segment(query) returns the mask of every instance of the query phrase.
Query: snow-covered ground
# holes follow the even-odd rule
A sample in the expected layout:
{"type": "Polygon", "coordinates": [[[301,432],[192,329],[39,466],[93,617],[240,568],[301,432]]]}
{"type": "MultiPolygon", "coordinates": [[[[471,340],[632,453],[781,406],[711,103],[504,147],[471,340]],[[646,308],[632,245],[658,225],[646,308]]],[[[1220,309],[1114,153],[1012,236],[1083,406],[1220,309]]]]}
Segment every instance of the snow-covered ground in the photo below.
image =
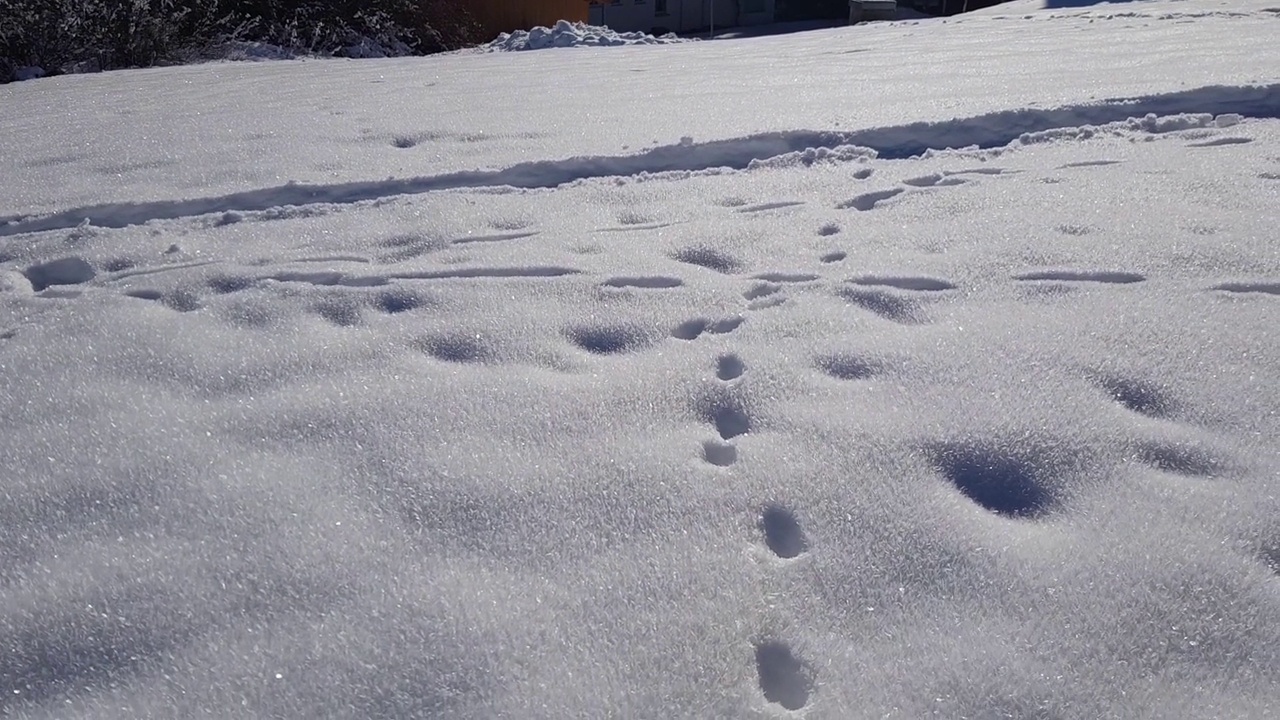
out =
{"type": "Polygon", "coordinates": [[[0,88],[0,714],[25,718],[348,717],[1273,718],[1280,708],[1280,15],[1270,2],[1187,0],[1045,10],[1026,2],[963,17],[704,43],[380,60],[225,64],[50,78],[0,88]]]}

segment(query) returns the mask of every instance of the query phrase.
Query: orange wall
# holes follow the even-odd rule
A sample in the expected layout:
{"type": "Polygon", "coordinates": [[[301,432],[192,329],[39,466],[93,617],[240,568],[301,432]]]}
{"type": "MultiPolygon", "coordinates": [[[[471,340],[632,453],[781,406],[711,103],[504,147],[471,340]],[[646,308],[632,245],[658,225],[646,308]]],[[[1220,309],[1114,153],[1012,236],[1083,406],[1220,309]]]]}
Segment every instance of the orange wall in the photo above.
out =
{"type": "Polygon", "coordinates": [[[495,35],[500,32],[508,32],[518,29],[528,29],[538,25],[550,26],[560,19],[575,21],[587,21],[588,5],[587,0],[469,0],[468,7],[489,34],[495,35]]]}

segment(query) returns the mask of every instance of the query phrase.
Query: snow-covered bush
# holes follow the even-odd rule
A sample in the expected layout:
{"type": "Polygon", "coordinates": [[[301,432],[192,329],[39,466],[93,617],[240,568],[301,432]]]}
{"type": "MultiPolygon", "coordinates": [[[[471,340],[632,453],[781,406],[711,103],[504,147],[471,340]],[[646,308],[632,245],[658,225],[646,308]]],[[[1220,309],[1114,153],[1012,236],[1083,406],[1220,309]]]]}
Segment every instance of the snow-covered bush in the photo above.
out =
{"type": "Polygon", "coordinates": [[[47,74],[163,64],[208,55],[208,48],[236,42],[269,43],[289,53],[332,54],[359,57],[434,53],[479,43],[479,28],[465,8],[465,0],[0,0],[0,83],[40,74],[29,68],[39,68],[47,74]]]}

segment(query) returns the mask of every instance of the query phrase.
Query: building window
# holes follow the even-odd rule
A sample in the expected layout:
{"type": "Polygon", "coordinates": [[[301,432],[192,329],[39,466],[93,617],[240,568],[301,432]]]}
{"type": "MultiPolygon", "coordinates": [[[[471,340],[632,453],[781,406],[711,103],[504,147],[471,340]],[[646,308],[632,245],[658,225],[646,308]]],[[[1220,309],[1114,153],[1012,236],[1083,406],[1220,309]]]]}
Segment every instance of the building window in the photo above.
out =
{"type": "Polygon", "coordinates": [[[655,15],[664,16],[668,14],[668,0],[654,0],[655,15]]]}

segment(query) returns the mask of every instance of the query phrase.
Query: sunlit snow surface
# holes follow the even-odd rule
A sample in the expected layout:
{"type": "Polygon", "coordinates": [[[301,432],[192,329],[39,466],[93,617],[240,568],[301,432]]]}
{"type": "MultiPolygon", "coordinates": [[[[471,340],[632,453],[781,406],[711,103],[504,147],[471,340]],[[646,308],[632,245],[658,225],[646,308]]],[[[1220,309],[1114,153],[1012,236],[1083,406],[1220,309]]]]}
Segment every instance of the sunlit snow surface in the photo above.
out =
{"type": "Polygon", "coordinates": [[[350,718],[1129,717],[1270,718],[1280,709],[1280,16],[1271,3],[1185,1],[1045,9],[1025,2],[967,17],[731,41],[392,60],[224,64],[36,80],[0,89],[0,713],[21,718],[345,717],[350,718]]]}

